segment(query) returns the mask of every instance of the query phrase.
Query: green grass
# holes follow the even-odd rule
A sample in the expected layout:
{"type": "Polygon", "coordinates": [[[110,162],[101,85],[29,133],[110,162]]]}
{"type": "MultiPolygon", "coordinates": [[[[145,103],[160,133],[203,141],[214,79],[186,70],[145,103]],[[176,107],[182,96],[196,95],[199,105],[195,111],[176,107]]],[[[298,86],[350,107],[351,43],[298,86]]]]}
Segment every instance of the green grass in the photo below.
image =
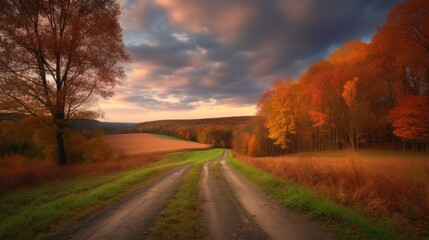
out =
{"type": "Polygon", "coordinates": [[[232,157],[231,153],[228,154],[228,163],[249,179],[258,185],[268,194],[280,202],[282,206],[293,208],[306,213],[311,217],[329,223],[331,229],[340,237],[344,239],[377,239],[384,240],[384,239],[395,240],[404,239],[395,233],[392,226],[380,226],[375,224],[360,213],[358,209],[351,209],[340,205],[325,197],[319,196],[314,192],[306,188],[290,182],[281,179],[273,175],[251,166],[239,162],[232,157]]]}
{"type": "Polygon", "coordinates": [[[219,155],[223,151],[220,149],[207,150],[209,151],[181,152],[168,154],[164,159],[164,164],[148,168],[132,170],[119,173],[93,177],[87,177],[76,179],[55,182],[31,189],[26,189],[0,197],[0,239],[38,239],[47,237],[52,230],[65,226],[74,222],[126,195],[144,186],[161,174],[169,169],[179,166],[195,162],[197,163],[206,161],[219,155]]]}
{"type": "Polygon", "coordinates": [[[150,236],[155,239],[201,239],[203,235],[201,231],[202,226],[199,220],[199,205],[198,186],[199,178],[202,166],[203,163],[196,163],[184,178],[177,193],[169,200],[166,208],[161,212],[150,231],[150,236]]]}
{"type": "Polygon", "coordinates": [[[151,134],[157,136],[161,138],[173,140],[187,141],[187,140],[177,137],[168,135],[158,134],[151,134]]]}
{"type": "Polygon", "coordinates": [[[215,149],[206,150],[194,151],[184,151],[167,154],[166,155],[164,159],[158,162],[158,164],[164,164],[182,162],[186,164],[187,163],[194,163],[203,162],[217,157],[225,150],[218,148],[215,149]]]}

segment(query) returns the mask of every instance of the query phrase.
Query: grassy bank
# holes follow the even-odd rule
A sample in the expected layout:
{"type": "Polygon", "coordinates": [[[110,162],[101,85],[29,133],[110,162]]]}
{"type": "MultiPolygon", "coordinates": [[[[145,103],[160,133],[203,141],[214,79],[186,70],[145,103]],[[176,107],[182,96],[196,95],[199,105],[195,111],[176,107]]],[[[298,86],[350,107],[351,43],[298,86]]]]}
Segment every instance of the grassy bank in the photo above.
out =
{"type": "Polygon", "coordinates": [[[195,162],[200,162],[208,160],[220,154],[222,150],[215,149],[207,151],[179,152],[166,155],[162,161],[156,166],[100,176],[84,177],[77,179],[58,181],[43,185],[35,188],[25,189],[0,197],[0,239],[38,239],[46,237],[56,229],[66,226],[128,194],[144,186],[161,174],[169,169],[179,166],[195,162]]]}
{"type": "Polygon", "coordinates": [[[389,218],[398,233],[412,239],[423,239],[429,237],[429,196],[429,162],[428,155],[424,153],[374,150],[363,151],[336,151],[300,153],[283,156],[259,158],[245,156],[233,153],[242,162],[273,174],[278,177],[310,188],[344,206],[351,207],[359,206],[361,210],[366,216],[377,219],[389,218]]]}
{"type": "Polygon", "coordinates": [[[263,171],[259,169],[240,162],[235,160],[230,153],[228,156],[228,163],[249,179],[254,182],[259,186],[268,194],[280,202],[284,206],[296,209],[307,213],[312,217],[329,223],[330,227],[334,231],[343,239],[388,239],[392,240],[397,239],[403,239],[401,236],[397,235],[387,220],[383,224],[378,223],[376,224],[371,220],[367,218],[356,208],[347,208],[306,188],[263,171]]]}

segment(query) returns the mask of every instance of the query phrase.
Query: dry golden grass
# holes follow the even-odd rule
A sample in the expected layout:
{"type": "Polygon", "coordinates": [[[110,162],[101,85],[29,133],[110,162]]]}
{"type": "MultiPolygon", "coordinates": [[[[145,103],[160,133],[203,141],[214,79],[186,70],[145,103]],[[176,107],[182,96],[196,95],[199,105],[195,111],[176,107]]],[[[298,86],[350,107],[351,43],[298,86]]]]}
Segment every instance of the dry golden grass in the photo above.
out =
{"type": "Polygon", "coordinates": [[[14,165],[1,165],[0,170],[0,195],[27,186],[34,186],[48,182],[57,180],[100,175],[138,168],[150,165],[160,160],[162,156],[159,154],[147,154],[136,157],[127,157],[120,160],[114,160],[106,162],[86,163],[77,164],[66,166],[58,166],[54,161],[38,160],[38,163],[27,163],[32,161],[19,156],[11,156],[1,159],[0,163],[14,162],[14,165]]]}
{"type": "Polygon", "coordinates": [[[424,156],[401,157],[379,154],[360,154],[351,152],[334,157],[330,156],[292,155],[293,156],[259,158],[249,157],[235,153],[236,157],[242,161],[272,173],[280,177],[309,187],[347,206],[360,206],[367,214],[381,218],[387,216],[393,219],[401,232],[409,232],[418,229],[429,234],[429,158],[424,156]]]}
{"type": "Polygon", "coordinates": [[[203,144],[194,142],[186,141],[174,140],[160,137],[155,135],[144,133],[134,133],[130,134],[117,134],[104,136],[107,143],[108,143],[118,151],[126,155],[133,155],[149,153],[169,152],[183,150],[198,150],[211,148],[211,145],[203,144]]]}

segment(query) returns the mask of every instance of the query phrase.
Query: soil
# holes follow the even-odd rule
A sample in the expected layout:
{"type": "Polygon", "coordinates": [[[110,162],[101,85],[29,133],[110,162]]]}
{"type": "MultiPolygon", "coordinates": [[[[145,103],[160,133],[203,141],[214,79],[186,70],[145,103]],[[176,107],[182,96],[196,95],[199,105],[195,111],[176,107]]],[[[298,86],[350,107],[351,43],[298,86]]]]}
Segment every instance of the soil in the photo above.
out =
{"type": "Polygon", "coordinates": [[[253,217],[245,211],[235,197],[231,189],[223,176],[224,175],[214,175],[213,167],[217,167],[217,173],[219,170],[219,165],[213,166],[213,160],[203,166],[200,181],[200,194],[202,213],[202,221],[209,231],[208,239],[268,239],[268,237],[258,226],[253,219],[253,217]]]}

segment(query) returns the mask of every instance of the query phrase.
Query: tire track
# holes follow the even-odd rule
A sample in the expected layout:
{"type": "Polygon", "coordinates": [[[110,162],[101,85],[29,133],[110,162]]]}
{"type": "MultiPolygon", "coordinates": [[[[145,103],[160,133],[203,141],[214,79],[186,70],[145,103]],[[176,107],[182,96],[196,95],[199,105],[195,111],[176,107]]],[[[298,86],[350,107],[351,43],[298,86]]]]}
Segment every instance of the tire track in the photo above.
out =
{"type": "Polygon", "coordinates": [[[226,162],[226,153],[220,161],[221,168],[221,172],[227,181],[237,199],[247,212],[253,216],[255,221],[268,236],[272,239],[277,239],[282,240],[286,239],[291,240],[311,240],[315,239],[322,240],[327,240],[336,239],[333,235],[322,230],[320,224],[307,220],[305,216],[280,206],[253,184],[236,173],[226,162]]]}
{"type": "Polygon", "coordinates": [[[187,165],[182,167],[176,168],[164,174],[156,180],[139,191],[124,199],[108,208],[97,213],[76,225],[58,233],[51,238],[54,239],[134,239],[143,237],[158,214],[164,206],[168,198],[173,195],[182,179],[191,166],[187,165]]]}
{"type": "Polygon", "coordinates": [[[212,160],[204,165],[203,168],[200,179],[200,197],[203,211],[202,214],[202,220],[208,228],[209,232],[208,239],[269,239],[259,228],[252,218],[241,206],[235,198],[225,179],[220,175],[215,174],[219,171],[218,166],[213,163],[218,160],[212,160]]]}

